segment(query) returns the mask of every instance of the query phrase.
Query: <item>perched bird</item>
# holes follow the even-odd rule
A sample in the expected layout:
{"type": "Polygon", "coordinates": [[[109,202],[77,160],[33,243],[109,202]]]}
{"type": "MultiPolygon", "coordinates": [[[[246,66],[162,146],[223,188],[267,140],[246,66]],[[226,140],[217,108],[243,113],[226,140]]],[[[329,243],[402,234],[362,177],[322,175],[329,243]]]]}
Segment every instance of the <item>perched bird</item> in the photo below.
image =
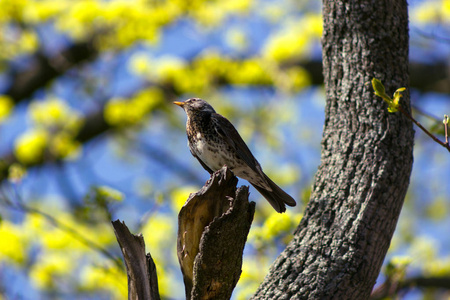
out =
{"type": "Polygon", "coordinates": [[[286,211],[285,203],[290,206],[296,206],[295,200],[274,183],[263,171],[259,163],[255,158],[233,125],[227,119],[221,115],[216,113],[212,106],[205,101],[199,98],[192,98],[182,102],[175,102],[173,103],[183,108],[187,115],[186,129],[189,147],[192,154],[210,174],[226,165],[231,169],[236,176],[246,180],[254,186],[262,196],[264,196],[277,212],[281,213],[286,211]]]}

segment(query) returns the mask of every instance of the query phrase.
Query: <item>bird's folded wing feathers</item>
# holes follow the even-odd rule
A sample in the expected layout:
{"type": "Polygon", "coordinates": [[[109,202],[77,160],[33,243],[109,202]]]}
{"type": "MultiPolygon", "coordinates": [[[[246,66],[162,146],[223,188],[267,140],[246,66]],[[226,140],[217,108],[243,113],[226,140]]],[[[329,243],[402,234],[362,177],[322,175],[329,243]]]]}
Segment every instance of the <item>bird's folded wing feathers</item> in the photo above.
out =
{"type": "Polygon", "coordinates": [[[215,118],[213,119],[217,122],[217,126],[215,126],[216,131],[221,138],[236,151],[237,155],[254,171],[258,173],[263,174],[261,167],[235,128],[226,118],[219,114],[214,114],[215,118]]]}

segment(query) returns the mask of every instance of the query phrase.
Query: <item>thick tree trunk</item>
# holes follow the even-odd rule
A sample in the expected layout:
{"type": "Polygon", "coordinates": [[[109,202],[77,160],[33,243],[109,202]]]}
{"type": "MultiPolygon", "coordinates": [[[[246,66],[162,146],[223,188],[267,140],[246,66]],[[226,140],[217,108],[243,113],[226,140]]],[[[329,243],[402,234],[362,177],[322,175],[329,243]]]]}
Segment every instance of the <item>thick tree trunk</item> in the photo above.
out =
{"type": "MultiPolygon", "coordinates": [[[[413,159],[413,131],[411,122],[399,113],[389,114],[383,101],[375,96],[369,83],[373,76],[381,80],[390,94],[398,87],[408,87],[408,28],[407,5],[405,0],[377,1],[360,0],[344,1],[324,0],[323,62],[327,102],[322,147],[321,163],[316,175],[310,202],[292,241],[276,261],[255,295],[254,299],[367,299],[374,285],[392,237],[408,186],[413,159]]],[[[409,95],[404,95],[402,106],[409,111],[409,95]]]]}

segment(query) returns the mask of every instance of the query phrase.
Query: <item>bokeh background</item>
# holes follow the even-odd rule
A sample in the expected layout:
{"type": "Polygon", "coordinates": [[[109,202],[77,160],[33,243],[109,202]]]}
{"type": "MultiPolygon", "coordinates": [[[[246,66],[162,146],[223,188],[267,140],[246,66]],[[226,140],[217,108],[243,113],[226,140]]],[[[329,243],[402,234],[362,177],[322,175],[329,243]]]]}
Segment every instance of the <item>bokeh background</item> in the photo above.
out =
{"type": "MultiPolygon", "coordinates": [[[[245,251],[243,273],[232,298],[245,300],[255,291],[273,261],[289,240],[307,204],[314,173],[319,163],[325,100],[321,72],[321,1],[265,0],[139,0],[129,1],[59,0],[0,0],[0,299],[125,299],[127,291],[126,276],[110,221],[120,218],[135,232],[142,232],[157,266],[161,294],[166,299],[184,299],[184,288],[176,257],[177,213],[190,193],[198,190],[210,176],[189,153],[185,133],[185,113],[171,102],[199,96],[210,102],[217,111],[232,121],[270,177],[298,200],[298,206],[278,215],[252,187],[250,199],[257,202],[257,209],[245,251]]],[[[409,192],[378,285],[389,275],[407,278],[425,276],[450,277],[450,189],[449,184],[450,154],[416,128],[415,159],[409,192]]],[[[409,1],[410,26],[411,94],[414,116],[443,141],[443,114],[450,114],[450,1],[414,1],[409,1]]],[[[401,294],[402,299],[435,299],[449,296],[449,291],[410,289],[401,294]]]]}

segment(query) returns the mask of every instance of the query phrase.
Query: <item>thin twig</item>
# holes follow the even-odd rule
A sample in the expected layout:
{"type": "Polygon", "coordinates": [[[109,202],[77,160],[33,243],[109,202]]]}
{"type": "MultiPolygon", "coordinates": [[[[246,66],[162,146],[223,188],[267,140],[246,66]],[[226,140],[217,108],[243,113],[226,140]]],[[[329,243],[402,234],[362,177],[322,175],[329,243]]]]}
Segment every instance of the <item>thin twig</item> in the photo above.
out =
{"type": "Polygon", "coordinates": [[[51,223],[55,226],[65,231],[71,235],[82,243],[90,248],[94,249],[98,251],[113,261],[120,269],[125,270],[123,265],[121,259],[115,256],[106,249],[100,245],[93,241],[88,239],[78,232],[73,228],[69,226],[64,224],[60,221],[54,217],[38,209],[29,207],[24,205],[25,204],[20,204],[20,208],[27,212],[36,214],[40,215],[44,217],[51,223]]]}
{"type": "Polygon", "coordinates": [[[444,125],[445,135],[445,143],[447,146],[447,147],[449,146],[448,133],[448,115],[445,115],[444,118],[444,122],[443,120],[444,125]]]}
{"type": "Polygon", "coordinates": [[[113,261],[121,270],[125,270],[123,265],[121,259],[111,253],[105,248],[93,241],[88,239],[78,232],[73,228],[63,223],[51,215],[36,208],[30,207],[25,204],[16,190],[15,189],[15,194],[17,201],[12,201],[3,193],[3,198],[4,202],[12,208],[23,212],[35,214],[43,216],[45,218],[56,227],[68,233],[82,243],[88,247],[97,251],[101,253],[113,261]]]}
{"type": "Polygon", "coordinates": [[[434,115],[431,114],[423,110],[417,106],[413,105],[411,105],[411,107],[415,114],[421,115],[435,122],[439,122],[440,120],[439,118],[434,115]]]}
{"type": "Polygon", "coordinates": [[[450,147],[448,143],[444,143],[431,133],[417,121],[407,112],[400,106],[398,107],[399,111],[412,121],[421,129],[430,137],[436,142],[445,148],[450,152],[450,147]]]}

